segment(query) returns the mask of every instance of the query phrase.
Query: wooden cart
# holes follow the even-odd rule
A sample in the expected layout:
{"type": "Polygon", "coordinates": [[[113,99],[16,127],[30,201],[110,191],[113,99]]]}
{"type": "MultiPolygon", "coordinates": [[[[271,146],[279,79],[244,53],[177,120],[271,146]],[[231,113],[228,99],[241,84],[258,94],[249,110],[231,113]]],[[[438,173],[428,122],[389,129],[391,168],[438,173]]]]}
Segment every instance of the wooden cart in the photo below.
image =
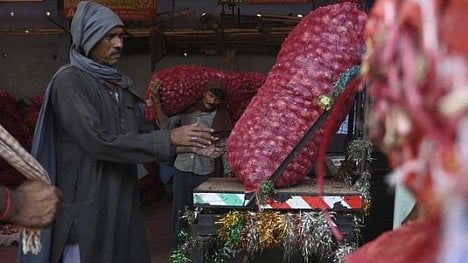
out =
{"type": "MultiPolygon", "coordinates": [[[[354,217],[360,212],[361,208],[362,199],[359,192],[341,181],[325,180],[324,191],[324,195],[320,197],[318,194],[318,190],[314,179],[307,177],[295,186],[276,190],[276,194],[264,204],[258,205],[255,196],[244,193],[243,183],[236,178],[211,178],[196,188],[193,193],[195,210],[202,211],[198,214],[196,222],[190,226],[191,235],[200,236],[217,236],[217,222],[221,216],[232,210],[243,211],[273,210],[290,213],[300,213],[306,211],[319,211],[323,209],[333,212],[336,225],[343,235],[347,243],[353,243],[357,245],[358,241],[359,231],[354,217]]],[[[204,262],[203,258],[206,253],[205,248],[201,247],[196,247],[192,254],[192,262],[204,262]]],[[[282,256],[277,256],[279,252],[264,258],[255,257],[258,262],[282,262],[282,256]]]]}

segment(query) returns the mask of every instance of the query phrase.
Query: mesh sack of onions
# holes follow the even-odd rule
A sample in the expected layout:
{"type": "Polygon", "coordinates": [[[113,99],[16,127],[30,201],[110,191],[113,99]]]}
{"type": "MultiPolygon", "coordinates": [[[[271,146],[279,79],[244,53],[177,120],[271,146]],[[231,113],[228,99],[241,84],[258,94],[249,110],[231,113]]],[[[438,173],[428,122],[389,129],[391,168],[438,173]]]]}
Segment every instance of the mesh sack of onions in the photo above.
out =
{"type": "MultiPolygon", "coordinates": [[[[246,191],[256,191],[262,182],[269,178],[324,110],[318,105],[318,98],[322,95],[330,96],[333,92],[332,88],[339,75],[352,66],[360,63],[360,58],[364,50],[364,26],[367,16],[352,3],[343,3],[323,7],[311,12],[292,30],[283,43],[274,65],[268,74],[265,82],[260,88],[236,124],[228,140],[227,157],[235,175],[242,180],[246,191]]],[[[323,133],[320,127],[301,152],[297,155],[284,172],[275,182],[275,187],[285,187],[295,185],[309,173],[315,161],[323,133]]],[[[342,109],[342,113],[336,121],[336,130],[352,104],[351,98],[348,105],[342,109]]]]}
{"type": "MultiPolygon", "coordinates": [[[[239,118],[258,89],[264,82],[266,78],[265,74],[253,72],[230,72],[208,67],[193,65],[178,65],[154,73],[151,79],[154,80],[158,79],[161,83],[160,96],[163,109],[168,116],[174,115],[183,111],[198,101],[202,94],[203,89],[206,83],[212,78],[217,78],[224,82],[226,88],[227,96],[225,103],[225,107],[230,114],[233,124],[239,118]]],[[[154,114],[156,109],[152,107],[150,98],[151,93],[148,89],[145,94],[147,105],[145,112],[146,118],[150,121],[154,121],[154,114]]]]}

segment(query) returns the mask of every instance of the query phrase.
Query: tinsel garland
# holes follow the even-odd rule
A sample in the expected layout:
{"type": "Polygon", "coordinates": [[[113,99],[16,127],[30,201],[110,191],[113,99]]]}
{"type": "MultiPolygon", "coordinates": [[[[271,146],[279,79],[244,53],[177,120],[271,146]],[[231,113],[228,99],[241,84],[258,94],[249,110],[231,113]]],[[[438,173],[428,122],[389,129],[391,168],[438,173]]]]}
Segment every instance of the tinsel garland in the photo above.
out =
{"type": "Polygon", "coordinates": [[[178,233],[178,237],[181,241],[181,245],[176,249],[172,250],[169,256],[169,262],[174,263],[187,263],[192,262],[191,257],[190,259],[191,251],[196,247],[205,247],[214,242],[211,237],[192,236],[184,230],[182,230],[178,233]]]}
{"type": "Polygon", "coordinates": [[[344,263],[345,261],[345,257],[349,254],[353,252],[357,249],[357,245],[353,243],[350,244],[348,243],[340,245],[337,248],[334,253],[333,263],[344,263]]]}
{"type": "MultiPolygon", "coordinates": [[[[169,262],[174,263],[187,263],[192,262],[190,258],[190,254],[191,250],[195,247],[201,246],[205,246],[210,239],[206,237],[194,236],[190,236],[186,229],[182,229],[177,235],[178,239],[179,239],[181,244],[177,248],[172,250],[169,256],[169,262]]],[[[197,207],[195,210],[191,210],[186,207],[184,213],[182,217],[188,224],[194,224],[200,211],[197,207]]]]}
{"type": "Polygon", "coordinates": [[[371,156],[372,152],[372,144],[369,140],[359,139],[355,139],[349,143],[345,156],[345,159],[342,163],[338,171],[337,175],[337,179],[342,180],[349,185],[360,192],[362,199],[362,210],[364,215],[368,215],[370,210],[372,201],[371,202],[370,184],[371,174],[367,169],[358,174],[358,178],[354,184],[353,183],[352,175],[356,174],[357,165],[363,162],[369,162],[373,160],[371,156]],[[363,156],[367,156],[365,160],[363,160],[363,156]]]}
{"type": "Polygon", "coordinates": [[[354,139],[356,140],[351,141],[348,146],[347,148],[348,158],[352,160],[359,161],[372,161],[371,152],[372,154],[372,144],[369,140],[363,139],[354,139]],[[362,160],[362,153],[365,152],[365,156],[367,156],[366,160],[362,160]]]}
{"type": "Polygon", "coordinates": [[[362,163],[360,162],[365,161],[369,162],[372,161],[371,155],[372,151],[371,152],[372,145],[369,140],[359,139],[355,139],[349,143],[346,150],[345,157],[341,164],[337,174],[337,179],[345,181],[348,185],[352,185],[352,179],[350,175],[355,174],[357,164],[362,163]],[[366,160],[362,160],[363,152],[367,156],[366,160]]]}
{"type": "Polygon", "coordinates": [[[247,212],[245,220],[244,229],[246,229],[246,233],[242,235],[245,239],[241,241],[243,245],[243,248],[247,250],[248,251],[250,255],[252,255],[259,250],[259,229],[257,224],[256,223],[256,213],[254,212],[247,212]]]}
{"type": "Polygon", "coordinates": [[[274,182],[271,180],[267,180],[261,184],[259,188],[259,190],[257,194],[257,199],[259,204],[263,204],[273,196],[276,192],[276,190],[274,186],[274,182]]]}
{"type": "Polygon", "coordinates": [[[285,213],[284,216],[285,221],[284,225],[284,229],[283,250],[284,250],[283,257],[283,262],[290,262],[291,257],[297,249],[297,240],[296,234],[298,231],[299,225],[297,221],[298,219],[294,214],[290,213],[285,213]]]}
{"type": "Polygon", "coordinates": [[[176,251],[172,251],[169,256],[169,262],[176,263],[188,263],[193,261],[183,252],[185,251],[179,250],[174,250],[176,251]]]}
{"type": "Polygon", "coordinates": [[[354,188],[359,191],[362,199],[361,209],[364,215],[368,215],[372,204],[370,188],[370,183],[371,175],[369,171],[370,170],[365,170],[361,175],[356,182],[353,187],[354,188]]]}
{"type": "Polygon", "coordinates": [[[316,255],[322,260],[330,257],[330,254],[333,250],[335,244],[333,239],[333,235],[326,218],[322,212],[308,212],[302,214],[301,219],[300,237],[302,241],[301,244],[301,251],[305,262],[308,263],[308,260],[311,256],[316,255]]]}
{"type": "Polygon", "coordinates": [[[234,249],[238,248],[241,243],[241,235],[243,227],[243,219],[241,214],[237,211],[231,211],[222,218],[217,222],[216,222],[219,226],[219,239],[224,242],[225,246],[227,246],[234,249]]]}
{"type": "MultiPolygon", "coordinates": [[[[273,248],[281,248],[283,252],[283,262],[289,262],[292,255],[297,252],[301,252],[304,262],[309,262],[310,258],[315,257],[319,258],[320,262],[344,262],[345,252],[353,251],[358,245],[345,242],[338,243],[335,239],[326,218],[322,211],[310,211],[295,213],[283,213],[276,211],[230,211],[221,217],[216,223],[218,227],[218,235],[214,237],[189,237],[181,247],[172,253],[170,259],[170,263],[186,263],[189,258],[189,248],[206,245],[213,242],[217,243],[216,248],[207,262],[224,262],[241,250],[247,251],[252,257],[255,252],[273,248]]],[[[359,220],[354,216],[354,228],[358,234],[359,220]]],[[[330,212],[333,218],[336,212],[330,212]]]]}

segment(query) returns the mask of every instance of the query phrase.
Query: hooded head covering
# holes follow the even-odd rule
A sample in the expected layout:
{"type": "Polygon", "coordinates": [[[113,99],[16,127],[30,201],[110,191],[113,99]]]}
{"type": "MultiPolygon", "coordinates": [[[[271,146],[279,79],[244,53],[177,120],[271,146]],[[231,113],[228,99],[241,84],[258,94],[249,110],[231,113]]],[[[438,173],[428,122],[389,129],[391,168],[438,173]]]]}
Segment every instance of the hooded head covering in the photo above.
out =
{"type": "Polygon", "coordinates": [[[73,42],[70,51],[70,58],[71,64],[80,68],[86,71],[97,78],[103,79],[124,87],[131,85],[130,79],[114,67],[97,63],[88,57],[91,50],[109,31],[115,27],[124,25],[120,17],[108,8],[97,3],[86,1],[81,1],[78,5],[77,10],[71,24],[71,31],[73,42]]]}
{"type": "Polygon", "coordinates": [[[80,53],[86,56],[88,56],[91,50],[110,30],[117,26],[125,26],[118,15],[108,8],[97,3],[87,1],[83,1],[78,4],[76,13],[71,23],[71,33],[73,37],[73,47],[80,53]]]}

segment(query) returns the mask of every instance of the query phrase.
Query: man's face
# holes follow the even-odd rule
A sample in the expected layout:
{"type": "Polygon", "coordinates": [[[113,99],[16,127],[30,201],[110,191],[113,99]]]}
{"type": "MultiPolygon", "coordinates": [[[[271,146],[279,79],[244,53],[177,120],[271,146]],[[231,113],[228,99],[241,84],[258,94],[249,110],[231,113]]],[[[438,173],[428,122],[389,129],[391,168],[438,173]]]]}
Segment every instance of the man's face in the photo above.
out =
{"type": "Polygon", "coordinates": [[[219,97],[218,97],[210,91],[208,90],[203,93],[202,100],[203,107],[207,110],[211,110],[209,111],[215,110],[218,105],[223,102],[223,99],[219,97]]]}
{"type": "Polygon", "coordinates": [[[123,47],[123,43],[124,29],[120,27],[115,27],[111,30],[91,49],[90,54],[90,58],[98,63],[110,66],[113,66],[119,62],[123,47]]]}

